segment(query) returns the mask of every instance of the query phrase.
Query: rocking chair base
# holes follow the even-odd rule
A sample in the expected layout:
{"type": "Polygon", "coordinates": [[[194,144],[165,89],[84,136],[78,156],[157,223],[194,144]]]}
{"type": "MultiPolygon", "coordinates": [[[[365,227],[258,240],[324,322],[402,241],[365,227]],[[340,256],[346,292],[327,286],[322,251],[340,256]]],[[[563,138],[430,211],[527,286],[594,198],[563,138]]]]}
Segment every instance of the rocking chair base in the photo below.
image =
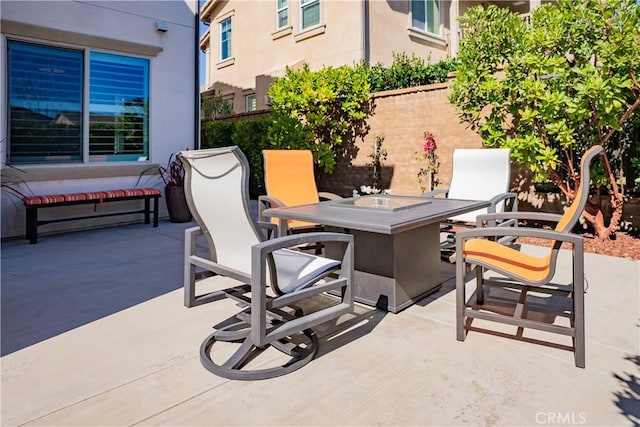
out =
{"type": "Polygon", "coordinates": [[[318,337],[312,329],[307,329],[295,335],[297,337],[304,337],[304,347],[294,343],[289,337],[270,343],[263,347],[255,346],[249,334],[230,334],[224,331],[215,331],[202,342],[200,350],[200,361],[205,368],[216,375],[233,380],[256,380],[273,378],[295,371],[310,362],[316,355],[318,348],[318,337]],[[243,369],[246,365],[257,357],[270,346],[291,357],[289,361],[283,365],[262,369],[243,369]],[[232,342],[241,343],[240,346],[228,360],[222,364],[215,363],[211,357],[213,345],[217,342],[232,342]]]}

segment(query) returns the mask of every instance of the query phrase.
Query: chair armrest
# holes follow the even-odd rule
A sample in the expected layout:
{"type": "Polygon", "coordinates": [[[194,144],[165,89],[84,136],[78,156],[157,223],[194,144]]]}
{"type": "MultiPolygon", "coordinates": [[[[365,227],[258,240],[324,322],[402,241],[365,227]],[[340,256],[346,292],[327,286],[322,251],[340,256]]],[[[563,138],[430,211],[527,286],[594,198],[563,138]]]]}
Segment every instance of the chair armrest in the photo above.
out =
{"type": "Polygon", "coordinates": [[[438,195],[444,194],[446,198],[447,194],[448,195],[449,190],[448,188],[446,189],[438,189],[429,191],[423,194],[422,197],[432,198],[438,195]]]}
{"type": "Polygon", "coordinates": [[[501,193],[493,197],[489,200],[490,204],[488,211],[490,213],[496,213],[495,208],[497,204],[504,201],[512,200],[511,211],[517,211],[517,193],[511,192],[504,192],[506,193],[501,193]]]}
{"type": "Polygon", "coordinates": [[[548,240],[554,240],[563,242],[567,242],[573,245],[582,245],[583,240],[582,236],[570,233],[564,233],[546,229],[539,228],[523,227],[506,228],[504,227],[486,227],[482,228],[477,228],[459,231],[456,235],[456,244],[462,244],[463,241],[473,238],[484,237],[498,237],[505,236],[528,237],[538,238],[548,240]]]}
{"type": "Polygon", "coordinates": [[[257,224],[260,229],[266,232],[265,237],[267,240],[273,238],[277,229],[278,228],[276,224],[271,222],[257,221],[257,224]]]}
{"type": "Polygon", "coordinates": [[[185,238],[185,254],[190,252],[192,254],[196,252],[187,250],[188,248],[192,247],[192,243],[195,250],[195,241],[198,236],[204,234],[200,226],[196,226],[188,228],[184,230],[185,238]]]}
{"type": "Polygon", "coordinates": [[[258,198],[258,221],[266,221],[263,213],[266,208],[277,207],[285,207],[284,203],[278,199],[267,195],[260,195],[258,198]]]}
{"type": "MultiPolygon", "coordinates": [[[[487,209],[487,212],[490,214],[496,213],[496,208],[498,203],[505,202],[505,204],[508,200],[512,201],[511,208],[508,212],[517,212],[517,193],[511,192],[504,192],[506,193],[501,193],[489,199],[490,205],[487,209]]],[[[500,225],[501,226],[518,226],[517,222],[514,218],[510,218],[502,221],[498,223],[495,218],[490,219],[487,225],[491,227],[500,225]]]]}
{"type": "Polygon", "coordinates": [[[328,192],[319,192],[318,195],[320,199],[331,200],[336,200],[344,198],[336,194],[328,192]]]}
{"type": "Polygon", "coordinates": [[[265,254],[280,249],[296,247],[297,246],[308,243],[323,242],[336,242],[353,243],[353,236],[349,234],[326,232],[313,232],[311,233],[302,233],[280,237],[262,242],[254,245],[252,251],[257,251],[261,254],[265,254]]]}
{"type": "Polygon", "coordinates": [[[509,220],[532,220],[539,221],[558,222],[562,215],[556,214],[537,212],[532,212],[519,211],[515,212],[507,212],[497,213],[481,214],[476,217],[476,223],[478,227],[482,227],[483,225],[496,220],[500,220],[504,221],[509,220]]]}
{"type": "MultiPolygon", "coordinates": [[[[354,256],[354,241],[353,236],[348,234],[320,232],[286,236],[262,242],[251,247],[251,335],[254,345],[261,346],[268,342],[280,339],[290,334],[294,331],[300,331],[336,318],[340,315],[352,312],[354,307],[353,288],[354,256]],[[267,266],[267,260],[271,252],[286,248],[319,241],[326,242],[332,241],[344,243],[345,247],[340,266],[338,277],[327,280],[323,283],[317,283],[310,287],[300,288],[272,299],[268,301],[266,288],[268,271],[267,266]],[[338,291],[342,293],[342,301],[337,304],[297,317],[288,321],[283,325],[266,331],[268,307],[275,308],[293,304],[300,300],[329,291],[338,291]]],[[[312,255],[306,255],[312,258],[318,256],[312,255]]]]}

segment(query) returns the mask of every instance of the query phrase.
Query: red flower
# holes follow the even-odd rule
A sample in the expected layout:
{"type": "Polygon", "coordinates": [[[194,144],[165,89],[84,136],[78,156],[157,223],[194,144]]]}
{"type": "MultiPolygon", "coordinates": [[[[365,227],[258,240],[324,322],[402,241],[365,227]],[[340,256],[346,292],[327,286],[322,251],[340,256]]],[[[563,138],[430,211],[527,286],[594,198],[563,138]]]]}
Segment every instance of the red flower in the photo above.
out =
{"type": "Polygon", "coordinates": [[[429,140],[424,144],[424,151],[428,153],[430,153],[436,149],[437,148],[436,143],[435,141],[429,140]]]}
{"type": "Polygon", "coordinates": [[[438,148],[434,137],[432,133],[429,133],[425,132],[424,135],[426,141],[424,145],[423,150],[425,153],[431,153],[438,148]]]}

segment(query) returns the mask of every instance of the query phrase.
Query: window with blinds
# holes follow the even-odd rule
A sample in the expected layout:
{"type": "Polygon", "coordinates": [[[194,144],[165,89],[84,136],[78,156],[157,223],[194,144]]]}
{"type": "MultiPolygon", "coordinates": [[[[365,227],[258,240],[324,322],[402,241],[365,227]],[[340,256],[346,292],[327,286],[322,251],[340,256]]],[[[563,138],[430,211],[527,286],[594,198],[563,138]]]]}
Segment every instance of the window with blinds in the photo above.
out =
{"type": "Polygon", "coordinates": [[[101,161],[136,161],[148,159],[149,100],[149,60],[99,52],[88,52],[89,58],[85,67],[85,51],[78,49],[68,49],[18,41],[9,40],[7,46],[9,131],[8,136],[8,163],[35,163],[101,161]]]}
{"type": "Polygon", "coordinates": [[[148,60],[98,52],[90,52],[89,114],[89,152],[90,160],[138,160],[139,157],[148,157],[148,60]]]}
{"type": "Polygon", "coordinates": [[[7,45],[9,134],[8,161],[12,163],[33,163],[82,161],[82,116],[83,94],[83,51],[48,47],[34,44],[9,41],[7,45]]]}
{"type": "Polygon", "coordinates": [[[412,27],[419,30],[439,35],[441,33],[440,28],[440,0],[411,0],[412,27]]]}
{"type": "Polygon", "coordinates": [[[301,31],[306,29],[320,24],[320,0],[300,0],[301,16],[301,31]]]}

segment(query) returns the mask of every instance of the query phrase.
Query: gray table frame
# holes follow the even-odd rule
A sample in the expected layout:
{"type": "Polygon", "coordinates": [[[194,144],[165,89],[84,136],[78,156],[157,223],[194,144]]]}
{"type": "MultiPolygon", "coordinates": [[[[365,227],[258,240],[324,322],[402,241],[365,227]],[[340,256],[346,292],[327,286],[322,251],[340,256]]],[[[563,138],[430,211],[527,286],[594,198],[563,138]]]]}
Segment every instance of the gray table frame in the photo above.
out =
{"type": "MultiPolygon", "coordinates": [[[[324,201],[319,203],[299,206],[267,209],[263,212],[265,216],[278,218],[281,222],[291,219],[323,224],[328,231],[338,231],[354,235],[355,253],[355,273],[354,280],[356,301],[396,313],[439,289],[442,283],[440,269],[440,222],[452,216],[488,207],[490,202],[432,198],[430,203],[395,211],[384,209],[338,206],[342,201],[324,201]]],[[[330,245],[325,248],[325,255],[334,258],[334,248],[330,245]]],[[[396,199],[417,197],[388,195],[383,197],[396,199]]]]}

